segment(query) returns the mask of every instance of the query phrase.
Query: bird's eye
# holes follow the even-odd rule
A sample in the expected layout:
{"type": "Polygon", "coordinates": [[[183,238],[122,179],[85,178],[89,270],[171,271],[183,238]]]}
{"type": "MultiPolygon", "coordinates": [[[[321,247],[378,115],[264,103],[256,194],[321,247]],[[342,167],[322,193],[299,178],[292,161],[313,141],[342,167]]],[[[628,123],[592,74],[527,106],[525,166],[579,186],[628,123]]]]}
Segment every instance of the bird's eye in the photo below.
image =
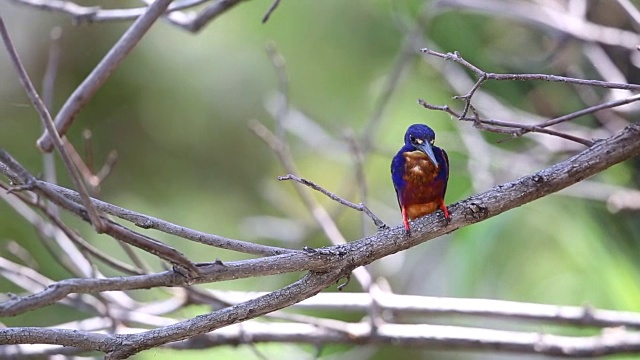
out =
{"type": "Polygon", "coordinates": [[[420,138],[411,137],[411,139],[412,143],[418,145],[422,145],[424,142],[424,140],[420,138]]]}
{"type": "Polygon", "coordinates": [[[429,143],[432,145],[434,145],[435,139],[431,139],[430,141],[429,139],[429,143]]]}

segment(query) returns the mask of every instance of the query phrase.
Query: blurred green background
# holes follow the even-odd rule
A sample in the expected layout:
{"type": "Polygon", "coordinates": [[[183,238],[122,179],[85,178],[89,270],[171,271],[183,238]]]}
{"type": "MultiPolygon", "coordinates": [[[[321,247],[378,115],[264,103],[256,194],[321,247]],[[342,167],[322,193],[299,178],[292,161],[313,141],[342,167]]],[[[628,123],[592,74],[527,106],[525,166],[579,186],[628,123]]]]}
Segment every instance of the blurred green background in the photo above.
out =
{"type": "MultiPolygon", "coordinates": [[[[203,231],[260,243],[297,248],[329,244],[289,184],[277,181],[285,173],[274,154],[249,128],[250,121],[257,120],[274,130],[278,88],[277,74],[265,49],[271,43],[286,60],[290,108],[286,137],[301,175],[354,202],[362,201],[354,157],[344,134],[354,133],[359,142],[379,108],[394,68],[401,61],[403,70],[376,127],[369,133],[372,146],[363,163],[369,207],[391,226],[402,223],[389,174],[390,159],[401,145],[405,128],[414,123],[427,123],[438,133],[437,143],[448,151],[452,165],[447,204],[562,160],[582,147],[554,139],[544,153],[539,134],[498,144],[505,136],[485,133],[444,114],[421,109],[415,99],[461,107],[450,97],[456,95],[435,64],[445,65],[443,60],[425,60],[416,50],[427,45],[442,51],[459,51],[469,61],[488,71],[571,74],[567,69],[576,69],[586,78],[599,78],[584,59],[582,45],[513,20],[469,12],[439,10],[422,1],[365,0],[283,1],[265,25],[260,22],[271,1],[244,1],[194,35],[159,21],[79,115],[67,137],[81,150],[83,129],[93,132],[91,144],[98,167],[113,149],[120,156],[112,173],[101,186],[100,198],[117,205],[203,231]],[[412,55],[402,55],[409,33],[420,23],[412,55]],[[468,147],[469,136],[485,145],[468,147]],[[478,166],[485,166],[485,174],[472,173],[478,166]]],[[[640,311],[640,224],[636,211],[610,212],[604,200],[612,191],[595,200],[579,194],[592,193],[581,183],[572,190],[553,195],[372,264],[369,268],[374,277],[386,277],[395,293],[441,296],[474,297],[640,311]]],[[[62,30],[61,55],[55,90],[54,113],[124,31],[130,22],[73,26],[68,16],[2,2],[0,10],[33,82],[40,86],[48,56],[50,30],[58,25],[62,30]]],[[[41,132],[40,122],[3,50],[0,59],[0,144],[35,174],[42,174],[42,156],[34,145],[41,132]]],[[[551,118],[587,107],[570,85],[526,82],[488,83],[485,89],[508,106],[551,118]]],[[[0,202],[0,255],[19,262],[6,248],[13,240],[29,251],[41,273],[57,281],[70,276],[43,248],[33,228],[4,202],[0,202]]],[[[327,358],[389,358],[401,354],[415,358],[524,358],[519,356],[400,349],[389,347],[359,349],[338,346],[325,348],[327,358]]],[[[181,250],[195,261],[232,260],[244,257],[155,232],[147,233],[181,250]]],[[[348,241],[362,238],[362,215],[312,194],[331,211],[348,241]]],[[[52,324],[82,317],[81,313],[57,306],[2,321],[7,325],[42,324],[43,313],[52,324]]],[[[262,291],[274,290],[294,280],[297,274],[206,285],[211,288],[262,291]]],[[[592,181],[623,187],[638,187],[638,161],[617,165],[592,181]]],[[[224,348],[179,353],[183,358],[257,358],[249,348],[224,348]]],[[[125,260],[122,250],[109,237],[94,235],[86,225],[64,217],[97,246],[125,260]]],[[[312,346],[258,345],[267,356],[285,353],[292,359],[313,357],[312,346]]],[[[626,15],[604,2],[593,2],[593,8],[610,6],[608,12],[589,13],[597,21],[628,28],[626,15]]],[[[603,126],[593,117],[577,119],[580,129],[600,129],[604,137],[622,127],[603,126]]],[[[169,350],[150,350],[135,358],[154,359],[179,355],[169,350]]],[[[59,184],[72,187],[65,171],[58,160],[59,184]]],[[[162,292],[140,291],[133,294],[141,299],[151,299],[162,292]]],[[[619,49],[606,49],[623,63],[629,54],[619,49]]],[[[20,292],[16,287],[0,279],[2,290],[20,292]]],[[[626,65],[627,77],[638,78],[637,68],[626,65]]],[[[345,290],[362,291],[354,280],[345,290]]],[[[558,330],[540,325],[532,328],[537,331],[558,330]]],[[[366,220],[366,235],[376,231],[366,220]]],[[[151,257],[145,257],[159,270],[161,266],[151,257]]],[[[190,309],[179,316],[195,316],[190,309]]]]}

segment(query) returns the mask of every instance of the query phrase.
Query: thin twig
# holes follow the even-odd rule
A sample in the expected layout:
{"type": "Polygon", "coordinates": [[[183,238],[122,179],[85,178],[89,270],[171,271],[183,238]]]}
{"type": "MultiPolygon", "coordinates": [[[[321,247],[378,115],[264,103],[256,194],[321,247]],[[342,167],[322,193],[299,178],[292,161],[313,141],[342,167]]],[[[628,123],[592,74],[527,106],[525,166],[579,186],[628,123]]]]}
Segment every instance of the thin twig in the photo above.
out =
{"type": "Polygon", "coordinates": [[[640,90],[640,85],[609,82],[594,80],[587,80],[544,74],[503,74],[487,73],[464,59],[458,52],[448,53],[442,53],[424,47],[420,52],[458,63],[474,72],[479,78],[467,94],[454,97],[466,101],[463,111],[459,114],[453,111],[448,107],[440,107],[431,105],[420,99],[419,103],[427,109],[444,111],[456,117],[460,120],[472,121],[477,125],[490,125],[481,127],[489,131],[512,134],[510,135],[518,137],[529,132],[539,132],[559,137],[589,146],[593,144],[593,141],[545,128],[557,124],[571,120],[584,115],[593,113],[600,110],[621,106],[640,100],[640,94],[623,99],[611,101],[584,109],[534,125],[520,125],[516,123],[493,120],[481,119],[477,116],[468,119],[467,114],[471,107],[472,97],[482,84],[488,80],[539,80],[613,89],[640,90]],[[519,128],[519,131],[510,132],[493,126],[513,128],[519,128]]]}
{"type": "Polygon", "coordinates": [[[480,77],[486,77],[486,80],[493,80],[502,81],[506,80],[513,81],[531,81],[533,80],[564,83],[588,86],[592,86],[611,89],[618,89],[640,91],[640,85],[636,84],[632,84],[609,82],[604,81],[579,79],[554,75],[544,74],[499,74],[486,72],[478,68],[464,59],[458,52],[442,53],[426,48],[419,50],[425,54],[434,56],[461,64],[474,72],[480,77]]]}
{"type": "MultiPolygon", "coordinates": [[[[331,242],[335,244],[345,243],[346,241],[335,223],[323,207],[318,204],[302,187],[294,186],[294,188],[303,202],[331,242]]],[[[278,158],[283,168],[289,173],[297,173],[297,171],[291,155],[287,149],[287,145],[279,140],[272,132],[261,123],[256,120],[249,123],[251,130],[261,139],[267,144],[278,158]]]]}
{"type": "Polygon", "coordinates": [[[292,180],[299,183],[309,187],[313,189],[322,193],[333,200],[341,204],[356,210],[363,212],[370,217],[378,229],[384,229],[389,227],[373,213],[366,205],[362,203],[358,204],[353,203],[338,196],[311,181],[296,176],[291,174],[289,174],[285,176],[279,176],[278,180],[282,181],[287,180],[292,180]]]}

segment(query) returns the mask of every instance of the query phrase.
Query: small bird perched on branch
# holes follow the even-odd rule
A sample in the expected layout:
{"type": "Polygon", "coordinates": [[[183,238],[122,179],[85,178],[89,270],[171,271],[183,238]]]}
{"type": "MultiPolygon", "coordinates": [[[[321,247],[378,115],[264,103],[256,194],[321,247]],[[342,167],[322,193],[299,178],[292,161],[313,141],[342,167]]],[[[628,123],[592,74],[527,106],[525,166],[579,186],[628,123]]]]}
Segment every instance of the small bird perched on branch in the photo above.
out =
{"type": "Polygon", "coordinates": [[[444,201],[449,174],[449,167],[448,156],[444,150],[434,145],[435,139],[435,132],[425,124],[414,124],[407,129],[404,139],[404,145],[394,157],[391,164],[391,174],[406,231],[410,232],[409,221],[429,214],[440,208],[443,212],[446,220],[450,222],[450,216],[444,201]]]}

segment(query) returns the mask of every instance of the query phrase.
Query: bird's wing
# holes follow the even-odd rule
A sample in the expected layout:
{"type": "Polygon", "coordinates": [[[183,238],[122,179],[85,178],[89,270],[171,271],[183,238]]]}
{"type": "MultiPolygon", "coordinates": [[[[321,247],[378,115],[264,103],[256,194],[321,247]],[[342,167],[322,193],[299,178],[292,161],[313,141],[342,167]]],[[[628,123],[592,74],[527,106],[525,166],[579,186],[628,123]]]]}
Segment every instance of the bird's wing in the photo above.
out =
{"type": "Polygon", "coordinates": [[[449,175],[449,161],[448,156],[445,150],[443,149],[441,149],[442,154],[446,164],[445,171],[445,177],[443,193],[443,200],[444,198],[446,193],[449,175]]]}
{"type": "Polygon", "coordinates": [[[404,158],[400,152],[393,159],[391,165],[391,170],[392,180],[396,194],[399,207],[402,209],[401,198],[401,192],[403,190],[398,187],[400,186],[399,182],[402,181],[402,172],[404,168],[404,158]]]}

